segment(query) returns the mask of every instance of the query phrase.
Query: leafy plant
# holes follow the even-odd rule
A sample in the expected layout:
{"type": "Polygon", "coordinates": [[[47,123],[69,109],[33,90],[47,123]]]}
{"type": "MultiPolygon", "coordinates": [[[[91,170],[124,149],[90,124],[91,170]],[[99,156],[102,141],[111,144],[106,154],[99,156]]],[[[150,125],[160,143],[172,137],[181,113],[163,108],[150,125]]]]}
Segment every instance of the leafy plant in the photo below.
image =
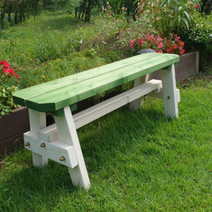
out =
{"type": "Polygon", "coordinates": [[[212,16],[202,15],[198,12],[195,12],[193,15],[194,24],[192,26],[189,30],[183,28],[180,33],[181,38],[183,39],[185,43],[185,47],[186,51],[199,51],[200,53],[200,70],[204,69],[205,64],[211,60],[212,52],[212,16]]]}
{"type": "Polygon", "coordinates": [[[194,10],[198,8],[198,2],[193,0],[189,1],[185,0],[152,0],[148,1],[144,0],[135,1],[138,3],[138,11],[139,11],[141,15],[146,15],[153,27],[157,29],[161,35],[166,36],[173,32],[177,32],[178,33],[180,28],[185,27],[188,29],[190,24],[192,23],[192,19],[191,15],[194,10]]]}
{"type": "Polygon", "coordinates": [[[13,69],[14,68],[9,69],[10,65],[5,61],[0,61],[0,65],[3,66],[3,69],[1,73],[0,74],[0,111],[0,115],[4,115],[10,112],[13,112],[12,108],[13,109],[18,107],[18,105],[14,104],[12,98],[13,93],[17,90],[18,90],[18,86],[8,84],[8,82],[9,78],[14,77],[18,80],[16,81],[18,84],[19,79],[20,79],[18,75],[16,75],[13,69]]]}

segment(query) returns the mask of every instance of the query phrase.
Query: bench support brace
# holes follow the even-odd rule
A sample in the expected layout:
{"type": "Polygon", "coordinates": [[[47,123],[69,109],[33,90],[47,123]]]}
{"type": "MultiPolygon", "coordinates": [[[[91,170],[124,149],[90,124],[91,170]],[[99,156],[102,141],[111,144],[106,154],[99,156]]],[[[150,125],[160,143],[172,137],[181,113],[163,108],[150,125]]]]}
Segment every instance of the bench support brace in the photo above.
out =
{"type": "MultiPolygon", "coordinates": [[[[139,109],[142,105],[144,100],[144,96],[141,97],[135,100],[129,104],[129,108],[132,110],[136,110],[135,111],[139,109]]],[[[149,79],[149,74],[146,75],[139,78],[134,81],[134,87],[136,87],[142,84],[147,82],[149,79]]]]}
{"type": "MultiPolygon", "coordinates": [[[[46,127],[46,115],[45,113],[41,113],[31,109],[28,110],[29,114],[30,130],[31,131],[35,133],[38,133],[38,131],[46,127]]],[[[48,158],[45,157],[41,155],[34,152],[32,154],[33,165],[36,166],[43,166],[48,165],[48,158]]]]}
{"type": "Polygon", "coordinates": [[[161,74],[163,90],[163,96],[164,104],[165,116],[168,117],[174,118],[175,117],[177,118],[179,114],[178,113],[178,105],[176,89],[175,71],[175,67],[173,63],[172,66],[171,70],[161,69],[161,74]]]}
{"type": "Polygon", "coordinates": [[[65,107],[64,110],[64,116],[60,117],[58,117],[54,116],[59,136],[61,142],[69,144],[74,147],[76,156],[78,161],[78,165],[74,168],[69,168],[68,167],[71,178],[73,185],[77,185],[80,184],[82,188],[86,188],[85,189],[89,188],[90,183],[88,175],[83,156],[80,145],[73,118],[70,108],[71,107],[65,107]]]}

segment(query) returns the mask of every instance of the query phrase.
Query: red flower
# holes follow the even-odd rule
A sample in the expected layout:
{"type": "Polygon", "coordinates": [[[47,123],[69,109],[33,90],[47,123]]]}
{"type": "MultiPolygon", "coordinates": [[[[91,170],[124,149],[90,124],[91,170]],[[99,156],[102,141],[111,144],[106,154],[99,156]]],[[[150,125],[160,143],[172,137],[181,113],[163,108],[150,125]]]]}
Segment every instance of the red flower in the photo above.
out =
{"type": "Polygon", "coordinates": [[[6,64],[2,67],[5,68],[9,68],[11,66],[8,64],[6,64]]]}
{"type": "Polygon", "coordinates": [[[8,72],[8,69],[4,68],[3,67],[3,71],[6,75],[6,72],[8,72]]]}
{"type": "Polygon", "coordinates": [[[16,75],[16,78],[19,78],[19,75],[16,75]]]}
{"type": "Polygon", "coordinates": [[[0,65],[3,65],[3,68],[8,68],[10,66],[7,61],[0,61],[0,65]]]}
{"type": "Polygon", "coordinates": [[[2,65],[3,64],[4,65],[9,63],[5,61],[0,61],[0,65],[2,65]]]}
{"type": "Polygon", "coordinates": [[[195,6],[194,4],[194,9],[197,9],[198,7],[197,3],[195,6]]]}
{"type": "Polygon", "coordinates": [[[13,68],[9,69],[8,68],[8,72],[13,76],[15,76],[15,72],[14,72],[13,68]]]}

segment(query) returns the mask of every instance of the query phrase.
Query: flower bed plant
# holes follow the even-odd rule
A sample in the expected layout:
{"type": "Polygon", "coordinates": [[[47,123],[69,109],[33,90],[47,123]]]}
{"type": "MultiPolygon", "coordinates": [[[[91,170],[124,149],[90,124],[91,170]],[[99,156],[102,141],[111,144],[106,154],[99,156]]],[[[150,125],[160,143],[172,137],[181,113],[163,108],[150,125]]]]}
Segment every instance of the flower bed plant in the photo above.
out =
{"type": "Polygon", "coordinates": [[[168,0],[148,0],[150,1],[142,0],[137,1],[138,5],[138,11],[139,11],[141,15],[146,15],[153,27],[158,30],[161,35],[163,36],[167,36],[171,33],[173,32],[177,32],[177,34],[182,27],[186,27],[188,30],[190,23],[191,25],[193,20],[191,16],[191,15],[194,11],[194,10],[198,8],[198,1],[196,0],[189,0],[191,1],[185,0],[172,1],[168,0]]]}
{"type": "Polygon", "coordinates": [[[18,105],[14,104],[12,99],[12,95],[17,89],[18,91],[18,83],[20,79],[19,75],[15,74],[15,73],[12,67],[9,69],[10,66],[7,61],[0,61],[0,64],[2,68],[2,70],[0,74],[0,115],[4,115],[10,112],[13,112],[13,108],[14,109],[18,107],[18,105]],[[16,77],[16,85],[12,85],[9,83],[9,79],[14,77],[15,79],[16,77]]]}
{"type": "Polygon", "coordinates": [[[169,37],[163,39],[159,36],[155,36],[154,34],[143,34],[136,38],[137,39],[130,40],[130,48],[141,49],[152,49],[156,52],[161,53],[171,53],[181,55],[185,52],[184,47],[184,42],[180,40],[180,37],[173,33],[172,32],[169,36],[169,37]]]}

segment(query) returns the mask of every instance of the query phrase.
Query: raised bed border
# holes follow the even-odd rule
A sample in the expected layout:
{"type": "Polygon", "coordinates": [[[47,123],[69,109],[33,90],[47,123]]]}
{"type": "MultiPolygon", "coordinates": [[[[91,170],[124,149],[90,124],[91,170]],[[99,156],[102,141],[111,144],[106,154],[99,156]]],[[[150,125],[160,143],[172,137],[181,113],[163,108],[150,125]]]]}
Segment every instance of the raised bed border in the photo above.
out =
{"type": "Polygon", "coordinates": [[[4,156],[6,154],[13,152],[18,146],[23,145],[23,133],[27,132],[29,129],[28,109],[24,107],[20,107],[18,108],[13,110],[14,112],[7,115],[1,116],[0,117],[0,157],[4,156]]]}

